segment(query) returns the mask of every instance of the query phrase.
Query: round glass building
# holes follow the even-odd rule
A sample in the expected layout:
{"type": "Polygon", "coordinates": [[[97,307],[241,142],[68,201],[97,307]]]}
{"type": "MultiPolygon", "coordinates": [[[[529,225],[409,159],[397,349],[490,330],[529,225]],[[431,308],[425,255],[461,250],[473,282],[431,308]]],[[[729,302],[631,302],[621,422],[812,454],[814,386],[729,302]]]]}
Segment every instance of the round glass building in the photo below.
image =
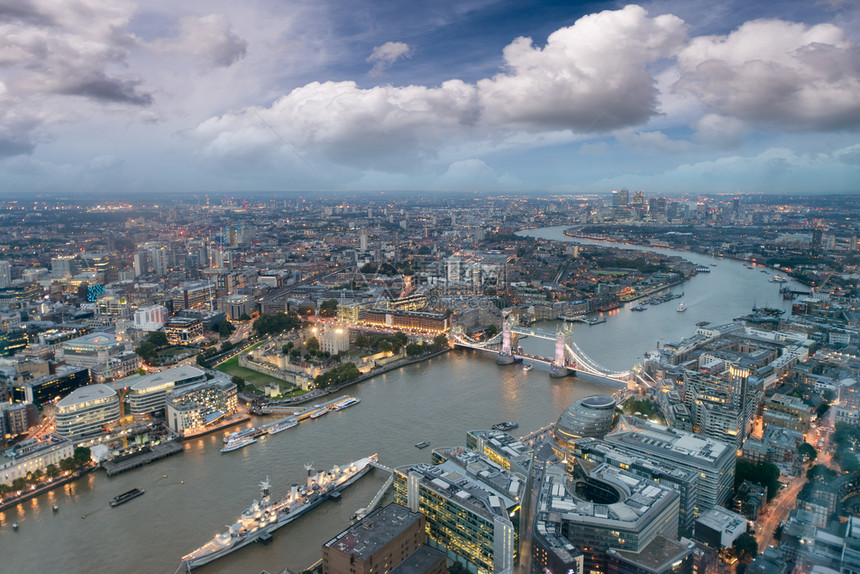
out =
{"type": "Polygon", "coordinates": [[[608,395],[592,395],[576,401],[565,410],[557,421],[554,431],[555,438],[561,447],[567,449],[572,448],[576,439],[584,437],[602,438],[611,430],[615,412],[616,400],[608,395]]]}

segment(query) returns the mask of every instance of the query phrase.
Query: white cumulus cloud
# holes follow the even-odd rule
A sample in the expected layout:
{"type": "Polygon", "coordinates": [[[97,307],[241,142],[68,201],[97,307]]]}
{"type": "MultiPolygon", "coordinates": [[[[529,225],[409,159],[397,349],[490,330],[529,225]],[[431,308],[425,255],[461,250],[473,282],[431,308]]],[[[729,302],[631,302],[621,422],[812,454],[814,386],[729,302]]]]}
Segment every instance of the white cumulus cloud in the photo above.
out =
{"type": "Polygon", "coordinates": [[[411,47],[407,44],[402,42],[388,42],[380,46],[375,47],[366,61],[374,64],[369,74],[372,76],[376,76],[380,75],[397,60],[404,58],[411,58],[413,51],[411,47]]]}
{"type": "Polygon", "coordinates": [[[746,23],[728,35],[697,37],[677,55],[681,74],[675,88],[694,95],[706,106],[708,113],[751,123],[760,126],[775,126],[783,129],[803,131],[854,129],[860,126],[860,52],[841,28],[831,24],[823,24],[812,26],[778,20],[759,20],[746,23]]]}
{"type": "MultiPolygon", "coordinates": [[[[536,48],[530,39],[518,38],[503,50],[507,71],[473,84],[453,79],[434,87],[414,85],[359,88],[355,82],[312,82],[278,99],[267,109],[253,107],[206,120],[193,132],[210,150],[219,154],[244,153],[242,149],[231,150],[227,142],[245,140],[228,136],[262,128],[254,117],[259,112],[291,145],[318,153],[329,160],[369,169],[412,169],[405,161],[419,162],[438,157],[443,146],[463,146],[464,142],[511,141],[511,134],[557,132],[568,128],[583,133],[639,125],[658,113],[656,84],[646,67],[678,50],[686,38],[682,20],[668,14],[651,18],[642,7],[629,6],[621,10],[590,15],[550,35],[545,48],[536,48]]],[[[408,46],[389,43],[379,47],[376,62],[390,62],[403,55],[408,46]]]]}

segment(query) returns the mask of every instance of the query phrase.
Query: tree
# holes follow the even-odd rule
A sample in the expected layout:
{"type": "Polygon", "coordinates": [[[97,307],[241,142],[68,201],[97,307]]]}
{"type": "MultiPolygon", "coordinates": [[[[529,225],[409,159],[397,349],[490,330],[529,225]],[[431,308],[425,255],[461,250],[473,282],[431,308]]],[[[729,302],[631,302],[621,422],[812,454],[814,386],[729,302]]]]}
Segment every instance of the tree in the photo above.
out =
{"type": "Polygon", "coordinates": [[[43,472],[40,468],[28,473],[28,481],[32,484],[36,484],[40,482],[43,476],[43,472]]]}
{"type": "Polygon", "coordinates": [[[774,464],[766,462],[752,462],[742,458],[738,458],[736,462],[735,481],[735,489],[745,480],[765,485],[768,490],[768,500],[772,499],[777,493],[780,486],[779,480],[780,472],[779,468],[774,464]]]}
{"type": "Polygon", "coordinates": [[[816,464],[809,469],[806,475],[809,482],[819,481],[820,482],[828,482],[837,476],[837,473],[826,466],[821,464],[816,464]]]}
{"type": "Polygon", "coordinates": [[[278,312],[273,314],[263,314],[259,316],[253,324],[253,328],[259,335],[264,336],[292,330],[300,326],[301,322],[297,315],[293,312],[289,313],[278,312]]]}
{"type": "Polygon", "coordinates": [[[55,478],[60,475],[60,470],[57,466],[53,464],[49,464],[46,468],[45,473],[47,478],[51,479],[55,478]]]}
{"type": "Polygon", "coordinates": [[[485,332],[488,339],[492,338],[493,337],[498,334],[499,331],[497,326],[493,324],[490,324],[492,325],[488,325],[485,329],[485,332]]]}
{"type": "Polygon", "coordinates": [[[449,344],[447,335],[443,334],[440,334],[433,338],[433,346],[438,349],[448,348],[449,344]]]}
{"type": "Polygon", "coordinates": [[[358,335],[354,341],[354,346],[361,348],[365,348],[369,347],[370,343],[369,338],[364,335],[358,335]]]}
{"type": "Polygon", "coordinates": [[[814,461],[817,457],[817,451],[813,446],[808,443],[804,442],[798,449],[798,453],[805,462],[810,462],[814,461]]]}
{"type": "Polygon", "coordinates": [[[220,348],[221,353],[222,352],[226,352],[233,349],[235,346],[233,343],[228,340],[223,342],[220,348]]]}
{"type": "Polygon", "coordinates": [[[748,563],[755,559],[758,553],[758,544],[754,536],[747,532],[745,532],[736,539],[733,545],[733,550],[736,556],[741,562],[748,563]]]}
{"type": "Polygon", "coordinates": [[[251,320],[251,318],[247,313],[243,313],[239,318],[238,320],[241,321],[247,321],[251,320]]]}
{"type": "Polygon", "coordinates": [[[219,335],[219,337],[224,338],[228,337],[235,331],[235,327],[230,322],[225,319],[223,319],[217,323],[216,322],[215,329],[219,335]]]}
{"type": "Polygon", "coordinates": [[[155,358],[158,353],[155,345],[148,341],[144,341],[135,349],[135,353],[143,359],[148,362],[155,358]]]}
{"type": "Polygon", "coordinates": [[[12,489],[16,491],[21,491],[25,489],[27,485],[26,479],[22,477],[18,477],[12,481],[12,489]]]}
{"type": "Polygon", "coordinates": [[[239,376],[233,376],[232,378],[232,382],[237,385],[237,389],[238,393],[243,391],[246,384],[246,380],[239,376]]]}
{"type": "Polygon", "coordinates": [[[163,347],[168,345],[168,340],[165,333],[160,331],[153,331],[147,336],[146,341],[150,343],[155,347],[163,347]]]}
{"type": "Polygon", "coordinates": [[[82,466],[86,464],[91,461],[91,450],[87,447],[83,447],[79,446],[74,449],[73,458],[77,466],[82,466]]]}
{"type": "Polygon", "coordinates": [[[324,300],[320,305],[320,314],[324,317],[334,317],[337,315],[338,303],[336,299],[324,300]]]}
{"type": "Polygon", "coordinates": [[[305,347],[310,353],[314,353],[318,352],[320,348],[320,344],[317,338],[312,336],[305,341],[305,347]]]}
{"type": "Polygon", "coordinates": [[[198,365],[204,368],[209,368],[209,364],[205,357],[202,353],[201,353],[196,356],[196,361],[198,365]]]}
{"type": "Polygon", "coordinates": [[[76,470],[76,465],[75,461],[73,457],[68,457],[60,460],[60,468],[62,471],[69,472],[76,470]]]}
{"type": "Polygon", "coordinates": [[[406,346],[406,352],[407,356],[416,356],[422,354],[425,350],[425,346],[415,343],[411,343],[406,346]]]}
{"type": "Polygon", "coordinates": [[[289,342],[284,345],[283,344],[282,350],[283,354],[288,355],[289,355],[292,350],[293,350],[294,346],[293,342],[289,342]]]}
{"type": "Polygon", "coordinates": [[[9,484],[1,483],[0,484],[0,498],[4,498],[13,490],[11,486],[9,484]]]}

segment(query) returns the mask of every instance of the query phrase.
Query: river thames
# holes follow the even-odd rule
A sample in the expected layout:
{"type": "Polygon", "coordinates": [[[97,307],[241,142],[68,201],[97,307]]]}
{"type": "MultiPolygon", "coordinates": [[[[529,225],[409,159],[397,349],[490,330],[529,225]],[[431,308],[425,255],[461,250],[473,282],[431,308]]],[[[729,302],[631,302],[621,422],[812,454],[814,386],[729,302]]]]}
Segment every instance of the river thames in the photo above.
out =
{"type": "MultiPolygon", "coordinates": [[[[538,366],[526,373],[518,366],[497,367],[494,358],[477,352],[455,351],[378,376],[346,391],[362,400],[357,406],[307,422],[238,451],[220,455],[223,432],[187,442],[183,453],[110,479],[101,471],[0,513],[0,555],[4,572],[61,572],[65,573],[120,572],[176,573],[182,555],[198,547],[229,525],[259,495],[258,482],[269,477],[274,497],[282,496],[292,483],[304,481],[306,462],[321,470],[378,452],[381,464],[392,467],[415,462],[429,462],[432,448],[465,444],[466,430],[485,428],[502,421],[517,421],[521,427],[513,433],[525,434],[554,422],[570,402],[591,394],[612,392],[612,388],[574,378],[552,379],[538,366]],[[145,495],[115,509],[108,506],[111,497],[135,487],[146,489],[145,495]],[[430,442],[431,448],[418,451],[413,445],[420,441],[430,442]]],[[[608,322],[592,326],[575,324],[572,336],[582,350],[605,367],[623,371],[642,361],[643,355],[663,342],[672,342],[693,334],[699,321],[722,324],[750,311],[754,304],[788,309],[770,275],[746,268],[741,262],[670,250],[653,250],[681,256],[700,265],[718,265],[673,290],[686,293],[682,299],[649,308],[646,312],[630,312],[630,304],[605,315],[608,322]],[[688,312],[676,312],[678,301],[686,302],[688,312]]],[[[351,514],[368,503],[386,478],[376,469],[345,492],[340,502],[328,502],[274,533],[272,545],[253,544],[194,572],[209,573],[302,571],[321,557],[321,544],[348,525],[351,514]]],[[[533,237],[596,244],[603,242],[573,240],[562,235],[563,226],[522,232],[533,237]]],[[[528,350],[551,355],[552,342],[528,338],[522,344],[528,350]]],[[[556,322],[545,322],[538,326],[554,330],[556,322]]]]}

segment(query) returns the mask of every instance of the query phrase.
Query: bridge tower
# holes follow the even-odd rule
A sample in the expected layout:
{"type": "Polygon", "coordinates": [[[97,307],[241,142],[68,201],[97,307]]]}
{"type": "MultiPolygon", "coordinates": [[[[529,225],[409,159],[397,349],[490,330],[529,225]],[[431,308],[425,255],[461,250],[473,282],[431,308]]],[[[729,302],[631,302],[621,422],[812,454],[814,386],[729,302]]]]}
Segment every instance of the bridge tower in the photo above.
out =
{"type": "Polygon", "coordinates": [[[555,343],[555,356],[550,369],[550,376],[554,378],[559,378],[567,376],[569,373],[565,365],[565,348],[566,338],[568,334],[568,330],[563,327],[559,327],[556,334],[555,343]]]}
{"type": "Polygon", "coordinates": [[[502,365],[514,364],[515,360],[512,350],[512,323],[508,320],[503,321],[502,338],[502,347],[497,360],[497,364],[502,365]]]}

